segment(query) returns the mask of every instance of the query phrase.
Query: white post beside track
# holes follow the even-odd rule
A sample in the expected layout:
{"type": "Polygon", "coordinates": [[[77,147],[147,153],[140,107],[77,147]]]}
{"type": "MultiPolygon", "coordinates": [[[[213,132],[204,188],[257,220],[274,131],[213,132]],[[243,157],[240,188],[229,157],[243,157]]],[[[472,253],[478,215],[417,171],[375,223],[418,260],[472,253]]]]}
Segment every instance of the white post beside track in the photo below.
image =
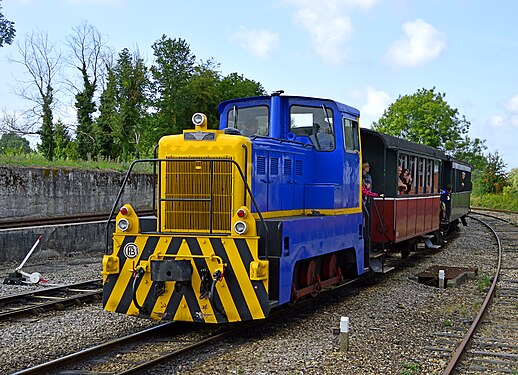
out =
{"type": "Polygon", "coordinates": [[[444,289],[445,287],[445,271],[443,270],[439,270],[439,274],[438,278],[439,282],[439,288],[444,289]]]}
{"type": "Polygon", "coordinates": [[[341,317],[340,326],[340,351],[348,351],[349,347],[349,317],[341,317]]]}

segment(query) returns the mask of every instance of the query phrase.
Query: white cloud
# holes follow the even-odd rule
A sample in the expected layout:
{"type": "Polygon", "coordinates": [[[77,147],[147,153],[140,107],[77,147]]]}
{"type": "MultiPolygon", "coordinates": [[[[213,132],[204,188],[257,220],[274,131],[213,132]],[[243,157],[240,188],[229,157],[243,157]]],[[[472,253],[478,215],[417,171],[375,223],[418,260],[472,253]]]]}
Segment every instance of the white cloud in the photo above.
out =
{"type": "Polygon", "coordinates": [[[348,95],[354,99],[354,102],[365,103],[359,106],[361,117],[361,125],[364,127],[369,127],[373,122],[378,120],[383,115],[384,111],[388,108],[392,101],[388,93],[381,90],[377,90],[371,86],[367,86],[367,87],[350,91],[348,95]]]}
{"type": "Polygon", "coordinates": [[[504,105],[505,108],[508,112],[513,113],[517,113],[518,115],[518,95],[515,95],[515,96],[508,100],[504,105]]]}
{"type": "Polygon", "coordinates": [[[489,125],[493,127],[503,127],[506,125],[506,121],[504,117],[502,116],[496,115],[494,115],[490,117],[488,121],[489,125]]]}
{"type": "Polygon", "coordinates": [[[352,23],[350,17],[346,16],[336,16],[323,21],[321,17],[307,9],[303,9],[296,14],[295,18],[303,27],[309,31],[311,39],[317,54],[325,61],[331,64],[341,64],[347,57],[347,50],[346,45],[351,38],[353,31],[352,23]]]}
{"type": "Polygon", "coordinates": [[[368,86],[366,90],[366,104],[361,107],[361,112],[366,115],[375,119],[376,120],[380,118],[391,103],[391,99],[389,95],[385,92],[376,90],[372,87],[368,86]]]}
{"type": "Polygon", "coordinates": [[[66,2],[78,4],[86,4],[91,3],[105,5],[110,5],[121,4],[124,2],[121,0],[65,0],[66,2]]]}
{"type": "Polygon", "coordinates": [[[352,10],[357,9],[368,11],[377,4],[380,0],[323,0],[316,2],[313,0],[285,0],[285,3],[295,7],[296,11],[294,16],[295,22],[300,25],[309,32],[316,54],[322,58],[327,63],[336,65],[342,63],[347,59],[348,53],[347,44],[351,40],[353,33],[353,27],[351,18],[349,14],[352,10]]]}
{"type": "Polygon", "coordinates": [[[314,9],[315,11],[322,8],[338,10],[343,12],[352,8],[358,8],[362,10],[368,11],[380,2],[380,0],[323,0],[316,2],[313,0],[285,0],[285,3],[292,5],[298,8],[314,9]]]}
{"type": "Polygon", "coordinates": [[[261,30],[263,31],[252,30],[248,31],[244,30],[238,32],[233,35],[235,39],[239,41],[241,46],[242,47],[257,56],[264,59],[269,57],[271,53],[277,46],[279,42],[279,35],[275,33],[269,31],[261,30]]]}
{"type": "Polygon", "coordinates": [[[446,47],[447,43],[445,35],[432,26],[420,18],[415,21],[405,23],[402,27],[405,33],[405,37],[395,42],[388,50],[386,57],[390,63],[396,66],[407,66],[411,67],[421,65],[437,58],[446,47]]]}
{"type": "Polygon", "coordinates": [[[508,100],[503,103],[503,107],[506,111],[505,115],[493,115],[488,119],[488,123],[491,127],[498,128],[514,127],[518,127],[518,95],[515,95],[508,100]]]}

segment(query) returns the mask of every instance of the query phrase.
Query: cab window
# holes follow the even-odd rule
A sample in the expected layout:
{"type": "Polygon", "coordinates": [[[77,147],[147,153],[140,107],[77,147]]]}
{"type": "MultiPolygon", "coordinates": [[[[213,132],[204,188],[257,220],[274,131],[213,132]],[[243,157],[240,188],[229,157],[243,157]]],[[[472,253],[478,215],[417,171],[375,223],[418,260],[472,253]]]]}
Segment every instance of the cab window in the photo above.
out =
{"type": "Polygon", "coordinates": [[[235,107],[229,110],[227,114],[227,122],[226,126],[230,128],[234,128],[240,131],[241,134],[245,136],[269,136],[269,113],[268,106],[263,105],[261,106],[256,106],[240,108],[235,107]]]}
{"type": "Polygon", "coordinates": [[[307,137],[317,151],[332,151],[335,147],[335,136],[333,120],[333,109],[324,106],[320,107],[314,107],[293,105],[290,109],[290,132],[294,133],[297,137],[307,137]]]}
{"type": "Polygon", "coordinates": [[[344,146],[346,151],[359,151],[359,145],[358,126],[358,122],[345,118],[343,118],[344,142],[344,146]]]}

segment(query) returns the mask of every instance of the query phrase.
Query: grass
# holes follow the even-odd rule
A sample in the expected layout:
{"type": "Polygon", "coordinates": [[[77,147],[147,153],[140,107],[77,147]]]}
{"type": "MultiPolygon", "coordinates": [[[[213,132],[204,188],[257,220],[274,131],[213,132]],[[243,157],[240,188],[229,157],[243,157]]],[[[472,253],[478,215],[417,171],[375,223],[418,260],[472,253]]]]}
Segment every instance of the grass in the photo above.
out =
{"type": "Polygon", "coordinates": [[[447,319],[443,321],[443,325],[446,327],[450,327],[454,325],[453,323],[454,322],[448,319],[447,319]]]}
{"type": "MultiPolygon", "coordinates": [[[[56,159],[51,162],[45,159],[41,154],[35,153],[29,153],[31,154],[8,155],[0,154],[0,166],[36,167],[43,168],[66,168],[88,170],[98,170],[122,172],[126,172],[129,168],[131,162],[121,162],[103,159],[97,160],[80,160],[56,159]]],[[[152,167],[148,164],[137,164],[134,169],[134,171],[142,173],[152,173],[152,167]]]]}
{"type": "Polygon", "coordinates": [[[478,289],[481,293],[482,292],[490,287],[491,283],[491,281],[488,275],[489,274],[483,273],[479,276],[477,283],[478,289]]]}
{"type": "Polygon", "coordinates": [[[420,363],[409,363],[405,362],[401,364],[403,368],[399,373],[401,375],[412,375],[420,373],[421,365],[420,363]]]}

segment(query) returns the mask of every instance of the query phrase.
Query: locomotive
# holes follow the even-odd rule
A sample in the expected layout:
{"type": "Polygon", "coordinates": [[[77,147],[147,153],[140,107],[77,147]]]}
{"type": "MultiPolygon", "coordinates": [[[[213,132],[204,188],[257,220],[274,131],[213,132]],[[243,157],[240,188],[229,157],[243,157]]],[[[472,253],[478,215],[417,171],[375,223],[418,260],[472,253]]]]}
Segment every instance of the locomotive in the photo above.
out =
{"type": "Polygon", "coordinates": [[[358,109],[329,99],[282,95],[282,91],[268,96],[235,99],[219,103],[220,125],[218,130],[209,129],[205,114],[198,113],[193,116],[194,129],[161,138],[153,159],[138,160],[132,163],[113,207],[109,222],[118,207],[122,191],[137,163],[152,163],[155,171],[154,216],[139,216],[130,203],[123,204],[116,216],[112,242],[103,258],[103,306],[105,310],[149,319],[215,323],[225,323],[266,318],[272,308],[289,303],[360,275],[388,271],[383,266],[386,252],[409,250],[416,241],[441,232],[441,226],[458,223],[469,210],[470,166],[449,158],[441,151],[365,129],[360,130],[358,109]],[[386,195],[368,202],[368,210],[362,196],[362,162],[365,158],[372,164],[373,189],[386,195]],[[447,222],[440,218],[439,186],[455,183],[462,177],[462,188],[455,188],[448,210],[447,222]],[[413,190],[404,196],[396,194],[397,165],[408,167],[414,176],[413,190]]]}

